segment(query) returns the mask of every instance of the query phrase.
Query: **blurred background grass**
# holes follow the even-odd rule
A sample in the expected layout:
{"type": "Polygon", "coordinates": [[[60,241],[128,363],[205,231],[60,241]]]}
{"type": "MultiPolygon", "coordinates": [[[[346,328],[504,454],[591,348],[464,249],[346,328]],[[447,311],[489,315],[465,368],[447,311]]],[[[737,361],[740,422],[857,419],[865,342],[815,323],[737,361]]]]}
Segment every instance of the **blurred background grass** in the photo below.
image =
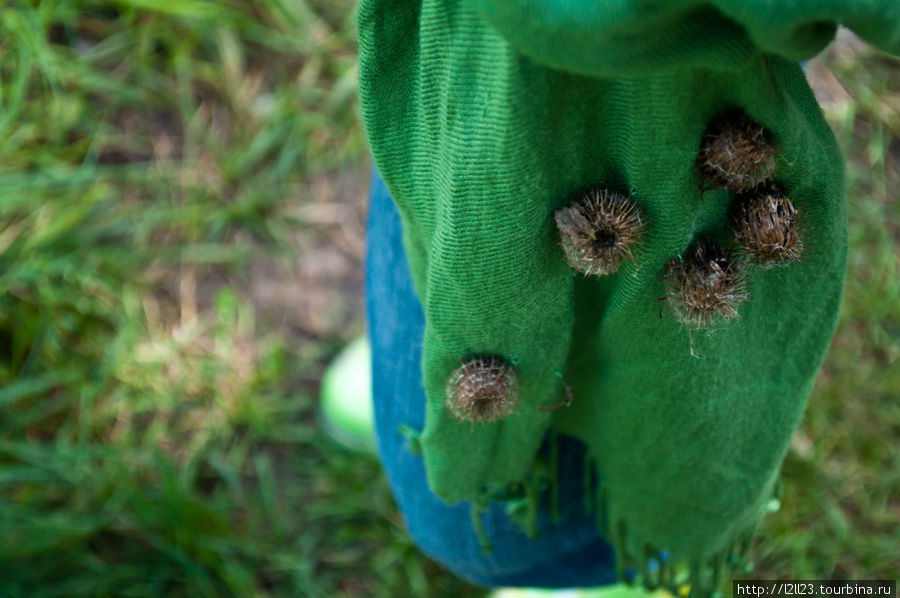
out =
{"type": "MultiPolygon", "coordinates": [[[[96,596],[482,596],[425,559],[410,542],[373,458],[345,453],[323,436],[313,419],[323,365],[342,345],[362,331],[361,280],[367,161],[357,106],[352,0],[237,0],[215,4],[196,0],[128,0],[104,3],[61,1],[0,4],[0,597],[38,598],[96,596]]],[[[852,255],[840,328],[784,467],[783,509],[766,519],[754,550],[759,578],[896,578],[900,569],[900,153],[900,65],[846,36],[808,67],[810,78],[849,161],[852,255]]]]}

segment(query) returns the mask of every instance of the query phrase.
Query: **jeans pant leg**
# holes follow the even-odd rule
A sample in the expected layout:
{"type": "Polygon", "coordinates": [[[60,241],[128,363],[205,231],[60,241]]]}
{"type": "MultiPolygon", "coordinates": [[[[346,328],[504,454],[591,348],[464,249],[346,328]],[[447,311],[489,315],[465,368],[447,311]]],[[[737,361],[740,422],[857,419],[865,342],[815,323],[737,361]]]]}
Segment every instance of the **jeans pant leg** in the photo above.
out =
{"type": "Polygon", "coordinates": [[[615,582],[613,548],[599,535],[593,516],[583,511],[583,475],[584,445],[569,438],[560,438],[559,501],[558,519],[555,524],[544,505],[538,515],[538,538],[528,539],[510,518],[502,505],[494,503],[481,516],[492,550],[485,555],[472,525],[471,503],[448,505],[429,491],[422,457],[412,454],[399,428],[405,425],[420,432],[424,425],[425,401],[421,370],[424,318],[419,301],[414,291],[403,249],[400,216],[379,174],[374,172],[370,196],[366,274],[366,307],[372,345],[374,406],[379,457],[412,539],[425,553],[465,580],[484,586],[579,587],[606,585],[615,582]]]}

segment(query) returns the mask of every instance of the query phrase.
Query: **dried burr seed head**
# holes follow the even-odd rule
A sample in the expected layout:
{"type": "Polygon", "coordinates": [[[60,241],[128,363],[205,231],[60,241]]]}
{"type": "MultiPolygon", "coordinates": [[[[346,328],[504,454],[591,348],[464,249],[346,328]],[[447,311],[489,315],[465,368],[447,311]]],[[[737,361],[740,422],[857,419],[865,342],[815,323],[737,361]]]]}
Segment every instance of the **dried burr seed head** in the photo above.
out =
{"type": "Polygon", "coordinates": [[[799,215],[789,198],[784,195],[774,186],[743,199],[736,207],[733,218],[737,239],[746,250],[755,264],[764,268],[799,261],[803,247],[799,232],[799,215]]]}
{"type": "Polygon", "coordinates": [[[515,370],[504,359],[494,356],[474,356],[463,363],[452,373],[446,384],[446,406],[457,419],[470,422],[473,426],[477,423],[487,423],[510,416],[515,410],[519,402],[516,374],[515,370]]]}
{"type": "Polygon", "coordinates": [[[556,211],[555,219],[567,263],[574,269],[587,275],[605,276],[614,273],[623,261],[635,259],[631,248],[641,240],[644,227],[638,208],[627,196],[605,190],[591,190],[579,201],[570,206],[556,211]]]}
{"type": "Polygon", "coordinates": [[[721,247],[709,238],[696,243],[682,261],[677,259],[670,262],[666,281],[668,302],[675,316],[684,326],[698,328],[709,326],[721,318],[727,322],[739,317],[738,306],[749,299],[744,271],[728,250],[721,247]]]}
{"type": "Polygon", "coordinates": [[[703,192],[721,187],[731,192],[744,192],[753,189],[774,175],[777,165],[777,148],[770,142],[766,129],[745,113],[730,113],[712,121],[703,137],[697,159],[697,165],[701,178],[700,185],[703,192]]]}

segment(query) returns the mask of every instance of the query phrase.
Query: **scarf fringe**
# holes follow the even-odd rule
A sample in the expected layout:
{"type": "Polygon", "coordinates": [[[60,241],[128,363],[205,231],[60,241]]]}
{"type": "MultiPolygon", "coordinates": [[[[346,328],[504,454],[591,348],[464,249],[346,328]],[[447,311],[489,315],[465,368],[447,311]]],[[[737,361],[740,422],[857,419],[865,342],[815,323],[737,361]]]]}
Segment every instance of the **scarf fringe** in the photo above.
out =
{"type": "MultiPolygon", "coordinates": [[[[722,596],[721,585],[733,573],[749,573],[754,568],[749,559],[749,554],[758,526],[758,521],[738,534],[726,548],[703,557],[681,558],[667,550],[645,542],[642,554],[633,554],[628,548],[635,543],[628,524],[624,518],[619,518],[613,526],[600,527],[601,534],[613,545],[616,555],[616,568],[619,579],[628,586],[640,586],[649,591],[663,589],[679,598],[718,598],[722,596]]],[[[597,503],[605,502],[605,493],[602,489],[597,493],[597,503]]]]}
{"type": "MultiPolygon", "coordinates": [[[[683,558],[651,543],[645,543],[641,554],[632,554],[628,547],[636,543],[627,521],[621,517],[612,522],[608,491],[598,479],[597,461],[586,454],[583,474],[584,512],[593,515],[600,534],[615,548],[617,575],[622,582],[630,586],[640,586],[649,591],[664,589],[677,598],[720,598],[724,595],[720,588],[732,573],[750,573],[753,567],[749,554],[758,526],[758,521],[737,534],[726,548],[702,557],[683,558]]],[[[499,491],[485,491],[473,504],[473,522],[477,523],[476,532],[486,552],[490,552],[489,540],[484,533],[479,514],[485,510],[490,500],[505,503],[507,515],[531,538],[537,537],[537,514],[543,503],[548,503],[552,520],[556,523],[559,519],[558,435],[554,434],[550,437],[549,457],[539,458],[526,478],[499,491]]],[[[780,503],[782,484],[778,477],[763,514],[776,511],[780,503]]]]}
{"type": "MultiPolygon", "coordinates": [[[[629,551],[630,533],[628,524],[624,518],[619,518],[611,525],[608,491],[599,481],[597,461],[586,453],[583,466],[583,508],[585,513],[593,515],[599,532],[615,549],[617,576],[628,586],[640,586],[649,591],[664,589],[677,598],[722,598],[722,582],[732,573],[749,574],[754,569],[749,554],[758,526],[758,521],[737,535],[726,548],[701,558],[680,558],[664,549],[645,542],[642,554],[634,555],[629,551]]],[[[548,493],[551,521],[559,523],[559,434],[552,432],[549,439],[549,456],[538,455],[528,475],[522,480],[498,489],[485,488],[471,504],[472,525],[484,555],[491,554],[492,547],[481,518],[492,502],[504,503],[507,516],[530,538],[538,537],[538,512],[548,493]]],[[[409,426],[400,426],[397,431],[407,440],[407,448],[414,454],[421,454],[420,433],[409,426]]],[[[763,515],[778,510],[782,493],[782,481],[779,475],[774,484],[771,497],[764,507],[763,515]]]]}
{"type": "MultiPolygon", "coordinates": [[[[629,547],[642,544],[640,538],[631,538],[632,532],[625,518],[617,517],[613,523],[609,520],[615,516],[611,512],[607,490],[601,483],[592,496],[599,530],[615,550],[617,575],[622,582],[631,586],[640,586],[649,591],[663,589],[680,598],[722,598],[722,584],[734,573],[750,573],[754,567],[749,557],[759,524],[759,519],[735,535],[730,544],[723,549],[701,557],[684,557],[674,554],[666,548],[644,541],[642,553],[634,555],[629,547]]],[[[782,485],[779,475],[773,488],[772,495],[762,514],[774,512],[780,504],[782,485]]],[[[596,462],[591,461],[592,477],[597,475],[596,462]]]]}

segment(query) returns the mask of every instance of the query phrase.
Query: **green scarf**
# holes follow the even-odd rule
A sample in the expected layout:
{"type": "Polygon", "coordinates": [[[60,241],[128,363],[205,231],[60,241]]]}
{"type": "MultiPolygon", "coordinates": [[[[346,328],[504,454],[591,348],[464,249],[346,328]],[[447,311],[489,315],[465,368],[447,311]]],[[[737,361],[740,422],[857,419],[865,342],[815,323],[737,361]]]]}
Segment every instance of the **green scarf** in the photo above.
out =
{"type": "Polygon", "coordinates": [[[900,4],[895,0],[711,0],[423,0],[363,0],[359,7],[360,77],[363,114],[375,161],[401,211],[411,272],[426,315],[423,373],[427,399],[426,424],[420,440],[431,489],[449,504],[466,499],[478,504],[519,487],[535,506],[540,469],[536,454],[547,431],[572,435],[587,443],[597,486],[589,501],[624,570],[663,550],[689,561],[694,592],[712,589],[740,553],[776,485],[779,469],[834,330],[844,281],[847,245],[843,160],[798,63],[827,46],[839,21],[889,52],[900,53],[900,4]],[[733,305],[739,317],[696,328],[676,318],[672,283],[707,237],[724,248],[738,246],[733,215],[743,196],[720,186],[704,192],[698,153],[716,119],[739,110],[764,127],[766,139],[777,149],[775,169],[761,177],[787,195],[800,215],[798,228],[803,244],[801,259],[766,268],[739,256],[748,300],[733,305]],[[612,274],[588,277],[571,269],[554,214],[597,188],[630,197],[644,226],[638,243],[612,274]],[[467,421],[456,403],[461,363],[475,356],[492,356],[482,360],[518,398],[483,420],[467,421]]]}

